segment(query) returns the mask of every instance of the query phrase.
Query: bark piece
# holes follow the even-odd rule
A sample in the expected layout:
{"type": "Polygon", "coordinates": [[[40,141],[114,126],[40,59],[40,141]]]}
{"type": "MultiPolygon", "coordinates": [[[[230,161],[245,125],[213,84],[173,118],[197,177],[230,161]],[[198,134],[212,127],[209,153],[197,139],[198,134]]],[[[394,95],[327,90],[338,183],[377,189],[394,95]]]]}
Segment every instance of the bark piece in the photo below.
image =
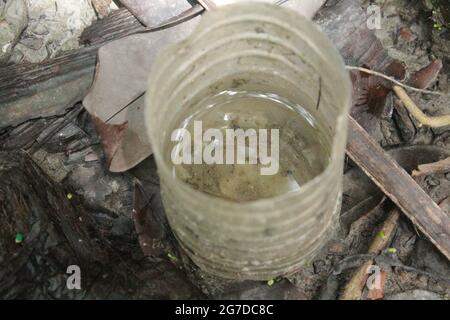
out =
{"type": "Polygon", "coordinates": [[[38,64],[22,64],[0,67],[0,128],[17,124],[33,118],[56,115],[64,113],[66,109],[70,108],[86,94],[93,80],[95,65],[95,48],[84,48],[63,55],[57,58],[38,64]]]}

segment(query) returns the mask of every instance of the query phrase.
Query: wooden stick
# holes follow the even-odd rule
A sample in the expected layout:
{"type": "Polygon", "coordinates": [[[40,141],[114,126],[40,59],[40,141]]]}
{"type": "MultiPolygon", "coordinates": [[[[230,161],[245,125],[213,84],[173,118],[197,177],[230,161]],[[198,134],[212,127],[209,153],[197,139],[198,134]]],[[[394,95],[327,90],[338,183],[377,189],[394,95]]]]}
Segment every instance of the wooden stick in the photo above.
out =
{"type": "Polygon", "coordinates": [[[347,154],[403,212],[429,239],[450,261],[450,217],[440,209],[438,205],[429,197],[407,172],[396,163],[369,135],[351,116],[350,118],[348,135],[347,154]]]}

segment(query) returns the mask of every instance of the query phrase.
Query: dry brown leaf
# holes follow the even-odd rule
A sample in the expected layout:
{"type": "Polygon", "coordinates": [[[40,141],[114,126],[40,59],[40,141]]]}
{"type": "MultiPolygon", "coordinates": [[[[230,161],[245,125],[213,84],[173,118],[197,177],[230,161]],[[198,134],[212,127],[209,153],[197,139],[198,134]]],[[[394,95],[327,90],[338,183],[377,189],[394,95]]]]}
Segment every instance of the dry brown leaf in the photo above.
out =
{"type": "Polygon", "coordinates": [[[128,126],[127,122],[120,124],[114,125],[105,123],[99,118],[92,114],[92,120],[95,128],[100,137],[102,145],[105,155],[107,162],[108,168],[115,155],[123,139],[124,134],[128,126]]]}
{"type": "MultiPolygon", "coordinates": [[[[150,69],[154,59],[160,49],[172,43],[179,41],[190,34],[198,22],[198,17],[172,28],[154,32],[134,35],[111,42],[100,48],[98,55],[99,65],[96,72],[95,80],[88,94],[83,100],[83,104],[90,114],[109,124],[118,125],[128,122],[128,126],[121,140],[114,140],[118,145],[111,161],[110,170],[116,172],[126,171],[147,157],[151,154],[151,148],[146,135],[143,113],[144,101],[143,94],[146,90],[150,69]]],[[[102,139],[108,139],[101,134],[102,139]]]]}
{"type": "Polygon", "coordinates": [[[167,20],[182,13],[183,12],[193,7],[185,0],[119,0],[141,23],[150,28],[159,26],[167,20]]]}
{"type": "Polygon", "coordinates": [[[437,78],[443,66],[442,61],[443,60],[437,59],[432,61],[429,65],[418,71],[414,73],[411,77],[409,84],[414,87],[421,89],[425,89],[429,87],[437,78]]]}
{"type": "Polygon", "coordinates": [[[128,126],[124,133],[122,141],[118,147],[117,151],[111,161],[109,168],[110,171],[115,172],[121,172],[133,167],[143,160],[151,155],[152,151],[151,147],[146,135],[144,116],[143,112],[144,110],[145,100],[144,96],[142,96],[131,104],[130,104],[128,108],[122,111],[125,115],[128,122],[128,126]]]}

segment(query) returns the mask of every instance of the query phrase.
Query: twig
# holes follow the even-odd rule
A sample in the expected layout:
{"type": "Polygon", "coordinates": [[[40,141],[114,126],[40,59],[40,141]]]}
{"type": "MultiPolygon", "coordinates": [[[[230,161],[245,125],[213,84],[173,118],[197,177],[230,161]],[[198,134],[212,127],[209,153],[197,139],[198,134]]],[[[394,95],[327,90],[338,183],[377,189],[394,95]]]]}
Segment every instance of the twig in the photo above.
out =
{"type": "Polygon", "coordinates": [[[384,151],[376,141],[372,139],[366,131],[350,116],[348,136],[347,154],[372,180],[432,242],[450,261],[450,216],[443,212],[439,207],[408,173],[384,151]]]}
{"type": "MultiPolygon", "coordinates": [[[[386,248],[392,239],[394,233],[397,228],[400,215],[400,211],[396,207],[389,215],[385,221],[381,229],[369,247],[368,254],[377,254],[386,248]]],[[[374,261],[371,259],[359,267],[345,287],[339,299],[344,300],[356,300],[361,298],[363,290],[367,280],[368,276],[367,270],[373,265],[374,261]]]]}
{"type": "Polygon", "coordinates": [[[318,95],[316,107],[316,110],[318,110],[320,106],[322,93],[322,78],[323,77],[319,76],[319,84],[318,95]]]}
{"type": "Polygon", "coordinates": [[[425,125],[434,128],[442,127],[450,125],[450,115],[446,115],[433,117],[428,116],[422,112],[412,100],[406,92],[402,87],[396,85],[392,88],[396,94],[403,103],[406,108],[413,117],[423,125],[425,125]]]}
{"type": "MultiPolygon", "coordinates": [[[[368,250],[368,254],[376,255],[386,248],[392,238],[394,233],[398,226],[400,215],[398,207],[390,212],[381,229],[371,244],[368,250]]],[[[367,280],[368,276],[367,270],[374,264],[374,259],[370,259],[361,266],[359,267],[345,287],[340,297],[341,300],[356,300],[361,298],[363,290],[367,280]]],[[[433,163],[421,165],[417,166],[419,171],[413,171],[412,177],[417,181],[421,176],[430,174],[443,172],[443,170],[450,170],[450,158],[433,163]]],[[[440,206],[443,210],[445,206],[444,202],[440,206]]]]}
{"type": "Polygon", "coordinates": [[[433,163],[419,165],[417,169],[412,172],[412,176],[415,178],[420,177],[427,176],[431,174],[440,173],[444,173],[448,171],[450,171],[450,157],[433,163]]]}
{"type": "Polygon", "coordinates": [[[406,85],[399,81],[382,73],[376,71],[361,67],[351,66],[346,66],[347,71],[348,70],[353,70],[360,71],[365,73],[383,78],[399,86],[412,91],[429,94],[436,95],[446,95],[445,93],[436,91],[433,91],[421,89],[406,85]]]}

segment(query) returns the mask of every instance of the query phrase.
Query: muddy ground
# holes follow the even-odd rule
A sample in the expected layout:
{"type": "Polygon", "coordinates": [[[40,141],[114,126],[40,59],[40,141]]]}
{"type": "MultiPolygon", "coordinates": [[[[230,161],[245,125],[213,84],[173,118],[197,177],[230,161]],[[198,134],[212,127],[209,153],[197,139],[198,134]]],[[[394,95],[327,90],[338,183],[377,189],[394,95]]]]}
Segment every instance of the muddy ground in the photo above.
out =
{"type": "MultiPolygon", "coordinates": [[[[32,119],[18,126],[5,128],[0,131],[0,272],[0,298],[74,298],[78,299],[157,298],[183,299],[206,298],[336,299],[356,268],[372,257],[387,277],[383,291],[385,299],[450,299],[450,263],[415,227],[406,217],[401,216],[398,228],[387,250],[376,256],[366,255],[369,246],[393,207],[351,161],[347,161],[340,234],[331,240],[318,256],[295,274],[272,282],[233,281],[216,278],[198,269],[180,249],[167,226],[159,194],[159,182],[152,156],[127,173],[115,174],[108,172],[103,151],[89,115],[77,104],[64,116],[32,119]],[[65,290],[66,269],[69,264],[81,264],[83,279],[81,290],[65,290]],[[10,211],[8,205],[13,197],[24,210],[10,211]],[[55,134],[47,134],[69,117],[69,123],[55,134]],[[61,206],[72,213],[65,216],[57,213],[61,206]],[[88,255],[79,243],[88,243],[91,251],[88,255]],[[16,243],[17,232],[23,234],[24,240],[16,243]],[[145,247],[146,239],[153,245],[149,252],[145,247]],[[75,226],[73,231],[65,228],[64,224],[75,226]],[[137,198],[144,204],[136,207],[137,198]]],[[[372,2],[381,6],[383,14],[382,29],[375,32],[391,56],[404,64],[409,75],[438,58],[443,60],[443,68],[429,89],[449,92],[450,60],[450,30],[437,28],[432,12],[420,1],[392,0],[378,0],[372,2]]],[[[390,93],[385,111],[381,116],[379,130],[372,135],[408,170],[416,168],[420,161],[431,162],[450,156],[450,128],[431,129],[422,126],[399,108],[395,108],[396,98],[390,93]]],[[[22,33],[8,63],[17,63],[54,55],[59,50],[74,48],[73,39],[68,42],[39,35],[36,30],[52,29],[51,23],[43,18],[37,23],[30,20],[31,29],[22,33]],[[59,41],[59,46],[45,52],[35,45],[36,56],[23,46],[44,42],[45,46],[59,41]]],[[[450,172],[427,176],[419,182],[438,204],[448,203],[450,195],[450,172]]],[[[450,114],[448,97],[412,93],[413,98],[425,113],[433,115],[450,114]]],[[[94,19],[92,8],[79,14],[94,19]]],[[[367,288],[361,298],[366,300],[367,288]]],[[[368,7],[369,1],[362,1],[368,7]]]]}

